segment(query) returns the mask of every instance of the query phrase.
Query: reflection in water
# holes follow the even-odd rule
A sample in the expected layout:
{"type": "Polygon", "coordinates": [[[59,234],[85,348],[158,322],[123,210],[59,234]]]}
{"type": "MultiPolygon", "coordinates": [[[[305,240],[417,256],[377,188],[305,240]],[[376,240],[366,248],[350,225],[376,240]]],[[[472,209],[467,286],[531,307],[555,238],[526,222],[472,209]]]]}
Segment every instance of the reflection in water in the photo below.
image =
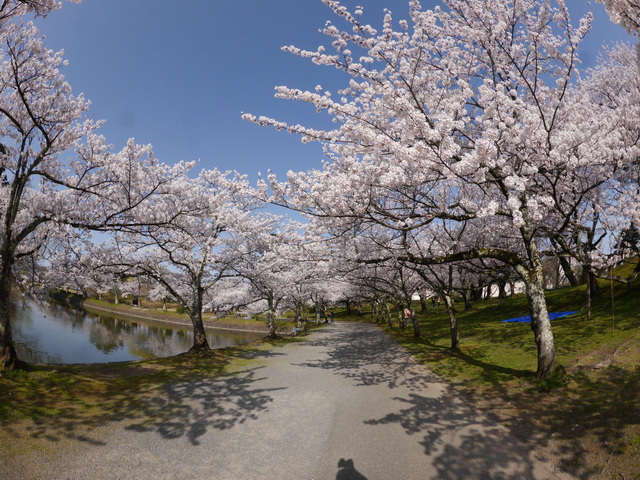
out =
{"type": "MultiPolygon", "coordinates": [[[[83,310],[74,310],[55,304],[31,298],[25,298],[21,304],[14,307],[12,322],[13,336],[19,358],[31,364],[48,363],[101,363],[134,360],[175,355],[187,351],[193,344],[193,334],[191,330],[151,326],[143,323],[87,313],[83,310]]],[[[219,334],[208,333],[207,337],[212,348],[221,348],[250,342],[261,336],[259,334],[229,333],[219,334]]]]}

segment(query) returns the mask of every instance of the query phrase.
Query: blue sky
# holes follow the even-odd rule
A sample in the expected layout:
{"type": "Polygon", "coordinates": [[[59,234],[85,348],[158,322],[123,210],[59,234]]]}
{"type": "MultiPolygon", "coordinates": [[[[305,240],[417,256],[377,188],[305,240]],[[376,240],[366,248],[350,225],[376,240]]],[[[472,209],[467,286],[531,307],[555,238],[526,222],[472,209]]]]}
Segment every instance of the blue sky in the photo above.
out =
{"type": "MultiPolygon", "coordinates": [[[[48,48],[64,51],[69,64],[63,71],[76,94],[82,92],[92,103],[89,117],[108,121],[100,131],[119,150],[131,136],[139,143],[152,144],[157,158],[166,163],[198,159],[200,168],[216,168],[249,174],[252,179],[270,169],[282,176],[288,170],[302,170],[321,167],[322,150],[319,144],[302,144],[297,136],[256,126],[241,119],[242,112],[271,116],[288,122],[319,126],[324,122],[313,107],[272,98],[276,84],[311,90],[316,84],[335,85],[336,80],[347,79],[333,70],[316,66],[309,61],[281,51],[280,46],[292,44],[309,50],[328,42],[318,31],[327,20],[336,20],[330,10],[318,0],[90,0],[83,0],[81,4],[63,3],[63,8],[38,24],[48,48]]],[[[594,27],[581,53],[584,67],[592,65],[603,42],[631,39],[622,28],[610,22],[602,5],[581,0],[567,0],[577,25],[578,15],[590,9],[595,15],[594,27]]],[[[349,0],[342,3],[350,8],[363,3],[367,22],[379,26],[385,7],[392,11],[396,20],[408,17],[408,0],[349,0]]],[[[435,2],[423,0],[423,8],[430,8],[435,2]]]]}

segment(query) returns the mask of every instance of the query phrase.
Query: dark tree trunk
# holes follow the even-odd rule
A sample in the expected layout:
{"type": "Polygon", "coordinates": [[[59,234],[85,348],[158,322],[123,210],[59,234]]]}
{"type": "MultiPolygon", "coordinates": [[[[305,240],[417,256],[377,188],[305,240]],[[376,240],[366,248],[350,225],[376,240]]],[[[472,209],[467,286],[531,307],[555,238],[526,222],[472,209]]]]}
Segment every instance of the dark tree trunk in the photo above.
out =
{"type": "Polygon", "coordinates": [[[471,291],[472,293],[472,298],[474,301],[478,301],[482,299],[482,287],[478,286],[480,287],[474,288],[472,287],[471,291]]]}
{"type": "Polygon", "coordinates": [[[589,270],[589,290],[590,288],[592,298],[596,298],[600,295],[601,291],[602,291],[597,278],[596,274],[593,270],[589,270]]]}
{"type": "Polygon", "coordinates": [[[421,334],[420,329],[418,322],[417,316],[415,314],[412,309],[411,321],[412,321],[413,330],[414,334],[413,333],[414,338],[420,338],[421,334]]]}
{"type": "Polygon", "coordinates": [[[472,308],[471,297],[471,293],[470,289],[466,288],[465,288],[462,293],[463,298],[464,302],[464,307],[465,311],[469,310],[472,308]]]}
{"type": "Polygon", "coordinates": [[[393,325],[391,312],[387,303],[385,301],[384,306],[384,308],[387,319],[388,326],[389,328],[393,328],[393,325]]]}
{"type": "Polygon", "coordinates": [[[381,319],[380,310],[378,305],[378,301],[372,303],[372,316],[375,320],[376,324],[380,323],[381,319]]]}
{"type": "Polygon", "coordinates": [[[451,349],[457,349],[459,345],[459,339],[457,319],[455,313],[453,302],[451,297],[447,292],[443,295],[445,306],[449,319],[450,332],[451,342],[451,349]]]}
{"type": "Polygon", "coordinates": [[[191,351],[205,351],[210,350],[210,346],[207,339],[205,330],[202,318],[202,314],[200,310],[200,312],[195,312],[191,317],[192,324],[194,333],[194,343],[190,350],[191,351]]]}
{"type": "Polygon", "coordinates": [[[423,291],[420,291],[419,294],[420,302],[421,306],[421,310],[422,312],[426,312],[427,310],[427,303],[426,298],[423,291]]]}
{"type": "Polygon", "coordinates": [[[558,259],[563,272],[568,281],[571,286],[575,286],[579,284],[579,282],[574,273],[571,267],[570,262],[565,256],[559,255],[558,259]]]}
{"type": "Polygon", "coordinates": [[[501,280],[501,281],[498,282],[499,291],[498,293],[499,299],[503,300],[507,297],[506,288],[506,282],[501,280]]]}
{"type": "Polygon", "coordinates": [[[189,309],[187,311],[192,322],[194,335],[194,343],[190,351],[195,352],[206,351],[210,350],[202,318],[203,304],[202,297],[203,299],[203,292],[201,287],[198,287],[194,295],[193,302],[193,306],[189,309]]]}
{"type": "Polygon", "coordinates": [[[12,370],[19,367],[19,363],[13,342],[10,320],[11,316],[11,290],[12,278],[11,261],[12,255],[3,252],[1,260],[0,281],[0,367],[3,370],[12,370]]]}

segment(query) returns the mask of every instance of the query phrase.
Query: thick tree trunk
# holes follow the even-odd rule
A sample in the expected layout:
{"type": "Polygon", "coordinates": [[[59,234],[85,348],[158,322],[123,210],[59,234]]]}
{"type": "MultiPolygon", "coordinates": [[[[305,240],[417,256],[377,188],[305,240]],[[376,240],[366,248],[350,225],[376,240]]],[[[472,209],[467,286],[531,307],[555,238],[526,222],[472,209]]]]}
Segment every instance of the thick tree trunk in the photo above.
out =
{"type": "Polygon", "coordinates": [[[268,314],[267,312],[268,330],[269,332],[267,338],[278,338],[276,331],[275,316],[276,318],[275,311],[275,307],[273,298],[268,298],[268,314]]]}
{"type": "Polygon", "coordinates": [[[581,277],[581,282],[587,285],[590,295],[592,299],[598,297],[601,292],[601,289],[598,282],[596,274],[593,269],[592,265],[583,265],[583,271],[581,277]]]}
{"type": "Polygon", "coordinates": [[[398,322],[400,327],[400,329],[404,331],[405,327],[405,321],[404,316],[403,309],[399,304],[397,307],[398,318],[398,322]]]}
{"type": "Polygon", "coordinates": [[[420,328],[418,322],[417,317],[415,313],[412,308],[410,308],[411,312],[411,319],[413,330],[413,334],[414,338],[420,338],[421,334],[420,332],[420,328]]]}
{"type": "Polygon", "coordinates": [[[567,280],[571,286],[575,286],[579,284],[578,280],[575,275],[571,267],[570,262],[565,256],[559,255],[558,259],[563,272],[567,280]]]}
{"type": "Polygon", "coordinates": [[[464,310],[466,311],[471,309],[472,308],[471,297],[471,293],[470,289],[466,288],[465,288],[462,294],[464,302],[464,310]]]}
{"type": "Polygon", "coordinates": [[[194,312],[191,318],[193,326],[194,336],[194,343],[190,351],[203,351],[210,350],[210,346],[207,339],[202,317],[201,309],[199,312],[194,312]]]}
{"type": "Polygon", "coordinates": [[[267,338],[277,338],[275,319],[275,312],[271,309],[270,308],[267,314],[268,328],[268,333],[267,338]]]}
{"type": "Polygon", "coordinates": [[[449,319],[450,332],[451,342],[451,349],[457,349],[459,345],[458,325],[452,298],[448,293],[443,295],[445,305],[449,319]]]}
{"type": "Polygon", "coordinates": [[[419,297],[421,306],[421,310],[422,312],[426,312],[427,310],[427,306],[426,297],[423,291],[420,291],[419,293],[419,297]]]}
{"type": "Polygon", "coordinates": [[[388,327],[393,329],[392,315],[387,303],[385,302],[383,307],[387,318],[388,327]]]}
{"type": "Polygon", "coordinates": [[[11,255],[7,254],[3,254],[0,260],[2,262],[0,272],[0,368],[3,370],[11,370],[17,368],[19,364],[18,358],[13,343],[11,326],[10,322],[11,316],[11,287],[12,279],[11,260],[10,262],[11,255]]]}
{"type": "Polygon", "coordinates": [[[530,270],[522,266],[516,267],[525,284],[526,291],[531,317],[531,327],[533,331],[537,348],[537,369],[536,373],[537,377],[542,379],[550,377],[553,373],[556,365],[556,352],[553,333],[551,328],[543,286],[544,282],[542,264],[540,261],[535,240],[532,240],[531,245],[530,257],[533,261],[530,270]]]}
{"type": "Polygon", "coordinates": [[[202,318],[203,304],[203,292],[201,287],[198,287],[194,293],[193,306],[187,311],[192,321],[194,333],[194,343],[190,351],[206,351],[210,350],[202,318]]]}
{"type": "Polygon", "coordinates": [[[486,287],[485,296],[485,300],[489,300],[491,298],[492,290],[492,283],[489,283],[486,287]]]}
{"type": "Polygon", "coordinates": [[[507,296],[506,289],[507,282],[501,279],[498,283],[498,295],[500,300],[504,300],[507,296]]]}
{"type": "Polygon", "coordinates": [[[553,373],[556,365],[556,352],[554,338],[551,327],[544,291],[544,273],[537,242],[533,235],[532,230],[525,224],[521,229],[528,258],[528,267],[521,265],[515,267],[524,282],[530,310],[531,320],[531,327],[533,331],[537,348],[537,377],[542,379],[550,377],[553,373]]]}
{"type": "Polygon", "coordinates": [[[595,272],[591,269],[589,272],[589,286],[591,293],[592,298],[595,298],[599,296],[602,290],[599,284],[598,279],[595,272]]]}
{"type": "Polygon", "coordinates": [[[531,285],[527,285],[527,295],[529,302],[531,317],[531,327],[534,333],[536,343],[538,352],[538,363],[536,375],[540,378],[547,378],[553,374],[556,364],[556,351],[545,298],[541,282],[535,281],[531,285]]]}

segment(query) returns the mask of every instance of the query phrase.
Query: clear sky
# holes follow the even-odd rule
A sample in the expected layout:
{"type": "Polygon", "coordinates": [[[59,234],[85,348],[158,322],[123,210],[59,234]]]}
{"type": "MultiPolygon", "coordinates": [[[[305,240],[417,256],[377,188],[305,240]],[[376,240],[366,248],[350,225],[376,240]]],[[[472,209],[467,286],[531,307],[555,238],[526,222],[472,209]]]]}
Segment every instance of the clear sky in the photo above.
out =
{"type": "MultiPolygon", "coordinates": [[[[252,179],[270,169],[280,176],[289,170],[302,170],[321,167],[322,150],[319,144],[302,144],[297,136],[256,126],[241,119],[241,112],[270,116],[289,122],[317,126],[325,123],[312,106],[272,98],[276,84],[311,90],[317,83],[334,87],[336,80],[347,78],[326,67],[317,67],[309,61],[281,51],[280,46],[292,44],[308,50],[329,42],[318,32],[328,20],[337,20],[321,0],[95,0],[83,0],[81,4],[63,3],[63,7],[38,24],[48,48],[64,51],[69,64],[63,71],[76,94],[81,92],[92,102],[90,117],[108,121],[100,131],[119,150],[131,136],[139,143],[153,145],[156,157],[167,164],[182,160],[200,160],[200,168],[216,168],[249,174],[252,179]]],[[[621,27],[611,23],[602,5],[582,0],[566,0],[577,24],[579,15],[590,9],[595,15],[594,27],[581,53],[584,66],[592,66],[604,41],[631,40],[621,27]]],[[[380,25],[385,7],[391,10],[396,21],[408,17],[408,0],[347,0],[342,3],[351,8],[361,4],[365,6],[365,20],[375,26],[380,25]]],[[[423,8],[430,8],[437,3],[432,0],[422,0],[423,8]]]]}

